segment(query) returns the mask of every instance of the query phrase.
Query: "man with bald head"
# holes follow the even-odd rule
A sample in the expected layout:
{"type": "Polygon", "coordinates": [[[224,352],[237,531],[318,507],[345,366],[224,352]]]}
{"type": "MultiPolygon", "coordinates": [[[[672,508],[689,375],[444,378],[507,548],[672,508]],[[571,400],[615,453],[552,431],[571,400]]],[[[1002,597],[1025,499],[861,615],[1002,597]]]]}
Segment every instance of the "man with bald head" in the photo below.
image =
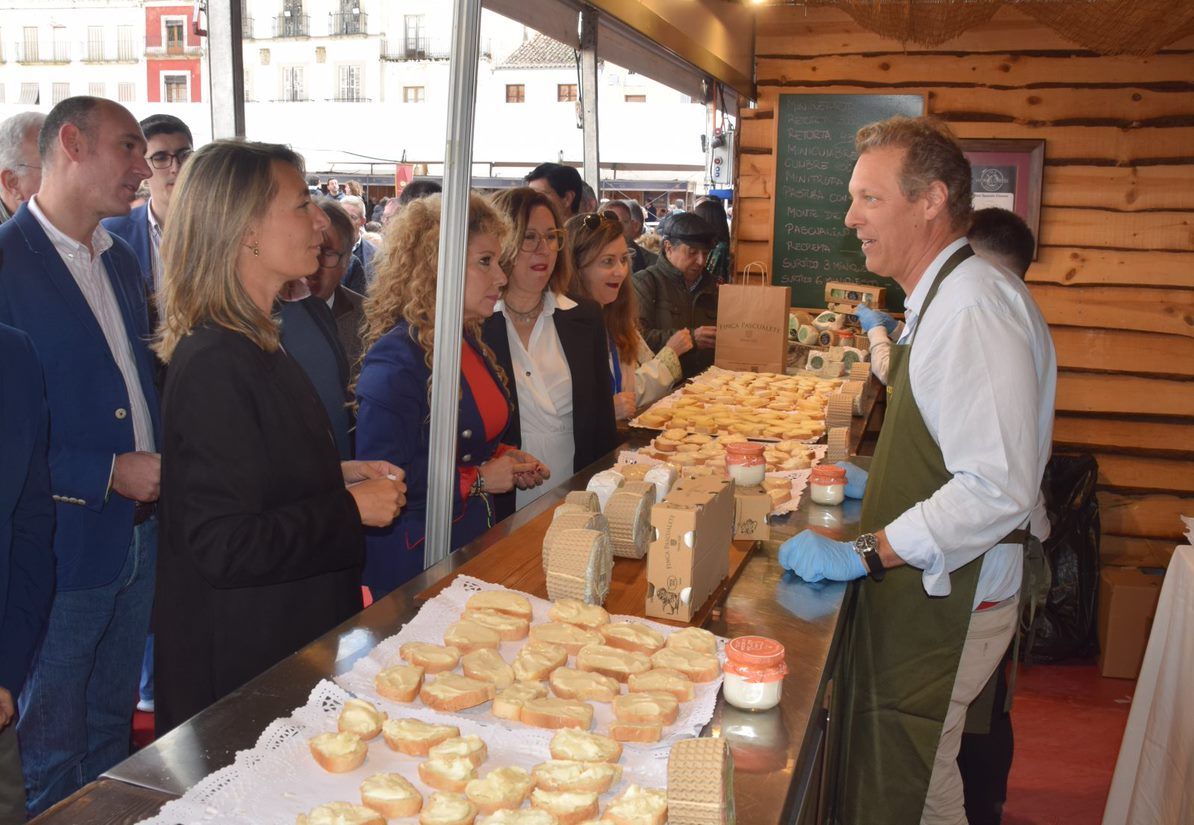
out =
{"type": "Polygon", "coordinates": [[[49,438],[50,484],[57,519],[53,541],[57,586],[45,634],[19,702],[18,732],[29,814],[39,814],[127,756],[132,715],[153,594],[156,559],[156,505],[160,476],[158,399],[154,387],[146,299],[139,263],[131,247],[99,225],[103,218],[127,214],[140,183],[150,176],[144,135],[136,119],[120,105],[97,97],[68,97],[53,107],[40,131],[38,145],[42,175],[41,187],[0,229],[0,322],[25,331],[46,366],[46,394],[52,426],[49,438]]]}
{"type": "Polygon", "coordinates": [[[0,225],[9,220],[23,202],[28,200],[39,189],[41,178],[41,166],[38,151],[38,136],[46,115],[35,112],[25,112],[13,116],[0,123],[0,225]]]}

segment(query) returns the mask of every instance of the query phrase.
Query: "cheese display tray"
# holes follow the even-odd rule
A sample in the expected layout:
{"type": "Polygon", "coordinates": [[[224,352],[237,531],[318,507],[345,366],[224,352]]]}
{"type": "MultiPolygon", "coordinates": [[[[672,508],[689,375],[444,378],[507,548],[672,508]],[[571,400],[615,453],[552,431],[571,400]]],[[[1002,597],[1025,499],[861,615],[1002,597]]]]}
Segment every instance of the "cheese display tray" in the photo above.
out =
{"type": "MultiPolygon", "coordinates": [[[[338,684],[355,695],[373,702],[392,716],[411,716],[430,722],[454,724],[461,720],[496,731],[506,730],[530,742],[537,742],[544,750],[555,732],[494,716],[491,710],[491,702],[456,712],[441,712],[426,706],[417,698],[411,703],[391,701],[380,696],[374,682],[375,676],[384,669],[402,662],[399,653],[401,645],[408,642],[424,642],[442,646],[445,629],[460,618],[470,597],[483,590],[498,591],[509,589],[468,576],[459,575],[448,587],[426,602],[413,619],[396,634],[382,641],[366,656],[359,659],[349,671],[335,678],[338,684]]],[[[664,727],[660,741],[651,743],[624,742],[623,762],[631,752],[640,752],[665,762],[670,743],[697,735],[712,718],[722,679],[720,674],[714,681],[695,684],[695,699],[681,704],[676,722],[664,727]]],[[[594,711],[591,732],[607,735],[614,718],[611,704],[591,701],[594,711]]],[[[513,589],[532,604],[532,626],[548,622],[549,601],[513,589]]],[[[667,637],[680,628],[637,617],[610,615],[611,622],[642,623],[667,637]]],[[[526,640],[502,642],[498,652],[510,663],[526,640]]],[[[724,665],[724,638],[717,637],[718,659],[724,665]]],[[[575,666],[575,657],[569,657],[567,666],[575,666]]],[[[453,672],[460,673],[459,665],[453,672]]]]}

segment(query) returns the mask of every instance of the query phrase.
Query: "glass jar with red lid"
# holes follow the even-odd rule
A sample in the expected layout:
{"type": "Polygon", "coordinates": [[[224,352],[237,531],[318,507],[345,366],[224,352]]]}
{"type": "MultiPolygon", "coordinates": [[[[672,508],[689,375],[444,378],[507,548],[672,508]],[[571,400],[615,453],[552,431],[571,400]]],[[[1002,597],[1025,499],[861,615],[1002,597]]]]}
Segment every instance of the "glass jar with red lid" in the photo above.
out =
{"type": "Polygon", "coordinates": [[[728,703],[740,709],[758,711],[771,709],[778,704],[782,695],[782,684],[787,671],[784,646],[774,639],[758,636],[743,636],[730,640],[725,649],[727,661],[724,667],[723,695],[728,703]]]}
{"type": "Polygon", "coordinates": [[[830,464],[821,464],[812,469],[810,481],[810,495],[813,502],[824,505],[840,505],[845,498],[846,472],[844,468],[830,464]]]}
{"type": "Polygon", "coordinates": [[[739,486],[754,486],[761,485],[765,476],[766,466],[764,455],[764,445],[756,442],[725,443],[726,456],[725,460],[728,474],[739,486]]]}

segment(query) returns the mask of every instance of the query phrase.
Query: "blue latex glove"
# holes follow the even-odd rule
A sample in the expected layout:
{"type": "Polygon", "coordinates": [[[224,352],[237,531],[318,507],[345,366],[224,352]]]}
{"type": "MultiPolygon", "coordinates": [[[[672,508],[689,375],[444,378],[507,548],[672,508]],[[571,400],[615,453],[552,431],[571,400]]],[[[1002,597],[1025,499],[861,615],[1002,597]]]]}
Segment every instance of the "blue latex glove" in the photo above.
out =
{"type": "Polygon", "coordinates": [[[850,462],[837,462],[836,465],[846,470],[846,484],[844,490],[845,497],[861,500],[864,496],[869,477],[869,473],[865,470],[850,462]]]}
{"type": "Polygon", "coordinates": [[[863,577],[867,572],[861,557],[855,552],[851,542],[836,541],[812,530],[805,530],[781,545],[779,552],[779,562],[785,569],[790,570],[806,582],[813,583],[825,580],[848,581],[863,577]]]}
{"type": "Polygon", "coordinates": [[[854,313],[857,317],[864,333],[878,326],[883,326],[887,331],[889,336],[895,335],[899,323],[896,319],[884,312],[870,308],[864,304],[859,304],[856,308],[854,313]]]}

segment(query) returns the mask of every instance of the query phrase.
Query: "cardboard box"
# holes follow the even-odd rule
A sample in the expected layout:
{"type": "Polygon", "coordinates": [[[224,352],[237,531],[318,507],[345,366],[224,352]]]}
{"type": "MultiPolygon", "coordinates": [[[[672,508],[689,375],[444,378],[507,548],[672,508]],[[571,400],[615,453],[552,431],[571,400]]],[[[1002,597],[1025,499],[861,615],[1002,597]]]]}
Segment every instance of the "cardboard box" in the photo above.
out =
{"type": "Polygon", "coordinates": [[[736,486],[734,491],[735,507],[735,527],[733,539],[738,540],[767,540],[770,536],[768,517],[773,505],[771,498],[761,486],[752,486],[748,487],[736,486]]]}
{"type": "Polygon", "coordinates": [[[1100,647],[1100,669],[1103,677],[1136,678],[1139,674],[1163,580],[1162,576],[1145,574],[1136,568],[1106,567],[1101,572],[1100,582],[1098,623],[1100,647]]]}
{"type": "Polygon", "coordinates": [[[688,622],[729,573],[729,551],[734,533],[735,505],[733,480],[718,477],[681,477],[664,501],[652,507],[651,519],[654,536],[647,553],[647,593],[645,611],[647,616],[688,622]]]}

